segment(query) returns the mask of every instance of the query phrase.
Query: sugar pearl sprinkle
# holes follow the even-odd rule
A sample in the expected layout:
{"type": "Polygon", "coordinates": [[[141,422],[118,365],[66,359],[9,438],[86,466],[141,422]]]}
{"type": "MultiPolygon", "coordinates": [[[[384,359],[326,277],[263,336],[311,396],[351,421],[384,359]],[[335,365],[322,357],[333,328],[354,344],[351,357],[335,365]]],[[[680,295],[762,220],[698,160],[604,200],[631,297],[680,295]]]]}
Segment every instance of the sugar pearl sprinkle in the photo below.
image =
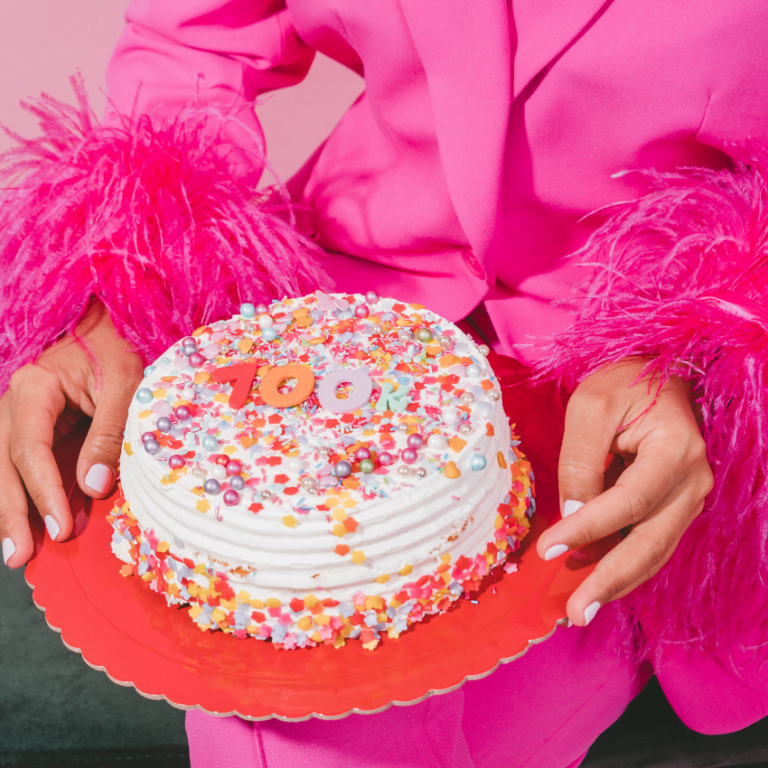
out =
{"type": "MultiPolygon", "coordinates": [[[[357,592],[348,604],[322,597],[322,578],[315,591],[295,596],[288,604],[268,595],[232,590],[248,576],[245,566],[214,561],[195,563],[178,539],[160,540],[152,529],[142,530],[122,496],[108,518],[114,529],[113,548],[123,547],[132,561],[120,570],[125,576],[136,575],[173,605],[189,604],[189,614],[202,630],[221,630],[238,638],[270,639],[277,648],[290,649],[326,643],[338,647],[356,637],[371,651],[385,635],[393,639],[427,615],[445,611],[453,601],[479,590],[490,569],[507,561],[529,529],[534,508],[533,475],[513,433],[507,449],[489,452],[492,413],[501,407],[498,382],[485,357],[488,348],[478,348],[462,332],[422,306],[380,297],[373,290],[361,296],[317,292],[301,299],[285,299],[267,304],[243,303],[237,316],[199,328],[149,366],[135,397],[140,439],[124,445],[122,462],[140,459],[156,467],[159,482],[168,493],[189,495],[188,507],[202,517],[221,522],[256,515],[279,522],[301,547],[302,526],[317,520],[327,527],[329,552],[357,567],[366,568],[367,555],[358,543],[377,500],[397,499],[432,483],[458,484],[457,477],[483,478],[491,462],[510,469],[509,492],[497,509],[495,531],[485,550],[471,557],[443,554],[418,582],[408,579],[414,566],[403,562],[398,572],[371,576],[391,598],[357,592]],[[308,365],[317,381],[334,370],[365,368],[374,385],[368,402],[351,413],[325,411],[318,398],[318,387],[300,404],[284,408],[270,406],[260,397],[260,380],[272,367],[291,364],[308,365]],[[242,408],[233,411],[228,405],[233,385],[212,380],[215,369],[244,362],[256,363],[258,374],[242,408]],[[475,451],[463,450],[470,438],[475,451]]],[[[278,392],[288,394],[295,382],[283,380],[278,392]]],[[[341,404],[345,394],[343,382],[335,393],[341,404]]]]}

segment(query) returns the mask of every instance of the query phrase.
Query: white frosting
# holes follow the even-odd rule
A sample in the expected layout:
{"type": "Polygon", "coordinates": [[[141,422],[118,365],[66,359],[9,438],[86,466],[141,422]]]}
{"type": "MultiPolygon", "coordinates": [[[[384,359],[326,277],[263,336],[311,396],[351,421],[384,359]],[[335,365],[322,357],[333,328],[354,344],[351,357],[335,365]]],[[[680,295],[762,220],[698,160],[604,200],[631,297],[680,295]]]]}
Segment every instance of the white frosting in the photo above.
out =
{"type": "MultiPolygon", "coordinates": [[[[248,511],[249,499],[232,508],[218,502],[205,515],[195,510],[191,488],[198,483],[189,474],[173,485],[162,487],[159,481],[168,471],[151,456],[139,450],[131,461],[122,460],[121,475],[124,492],[142,529],[153,529],[158,538],[171,541],[175,535],[186,545],[180,557],[199,552],[193,559],[213,562],[216,569],[230,571],[240,565],[256,569],[244,580],[233,573],[229,578],[236,592],[242,587],[258,598],[276,597],[285,602],[321,588],[331,591],[334,599],[347,600],[359,589],[388,597],[406,583],[434,570],[442,553],[472,556],[483,551],[494,526],[498,505],[509,493],[509,473],[491,465],[482,474],[469,469],[469,453],[473,444],[486,447],[491,456],[509,445],[509,427],[502,422],[495,437],[471,436],[464,450],[468,458],[457,463],[463,474],[456,480],[448,480],[435,471],[423,479],[409,478],[413,488],[397,487],[391,498],[368,502],[363,510],[352,512],[359,525],[357,532],[344,536],[343,543],[367,555],[361,566],[333,552],[340,540],[329,531],[332,525],[319,513],[300,519],[295,529],[284,526],[283,517],[294,509],[266,502],[258,515],[248,511]],[[391,580],[384,585],[370,586],[382,574],[391,574],[391,580]],[[413,573],[402,578],[397,573],[406,565],[413,565],[413,573]]],[[[139,419],[130,418],[125,440],[134,445],[140,445],[139,419]]]]}

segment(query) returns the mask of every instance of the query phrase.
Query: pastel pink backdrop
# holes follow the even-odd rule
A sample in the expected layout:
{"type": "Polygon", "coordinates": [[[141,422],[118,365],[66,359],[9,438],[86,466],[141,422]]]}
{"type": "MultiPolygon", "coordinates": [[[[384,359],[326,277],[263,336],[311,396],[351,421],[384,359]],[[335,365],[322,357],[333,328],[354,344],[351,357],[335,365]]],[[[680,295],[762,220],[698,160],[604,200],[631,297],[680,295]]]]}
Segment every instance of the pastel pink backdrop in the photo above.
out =
{"type": "MultiPolygon", "coordinates": [[[[33,135],[36,129],[35,119],[19,107],[19,100],[45,92],[70,102],[73,98],[68,79],[78,68],[83,74],[95,111],[101,116],[105,104],[104,75],[108,59],[123,26],[123,15],[128,0],[60,0],[0,0],[0,123],[25,135],[33,135]]],[[[348,107],[363,90],[363,81],[358,75],[321,54],[316,58],[307,78],[298,85],[263,96],[256,110],[266,136],[269,160],[283,179],[290,177],[326,137],[348,107]]],[[[11,142],[4,134],[0,134],[0,153],[10,148],[11,142]]],[[[272,181],[265,175],[262,184],[272,181]]]]}

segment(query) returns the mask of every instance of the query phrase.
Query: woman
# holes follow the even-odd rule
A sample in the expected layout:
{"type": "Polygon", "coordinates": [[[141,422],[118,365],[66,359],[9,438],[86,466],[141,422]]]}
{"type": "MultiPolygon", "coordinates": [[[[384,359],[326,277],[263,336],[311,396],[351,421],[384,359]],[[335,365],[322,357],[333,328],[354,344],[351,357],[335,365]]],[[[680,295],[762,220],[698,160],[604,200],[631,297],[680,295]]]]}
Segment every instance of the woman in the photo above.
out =
{"type": "Polygon", "coordinates": [[[735,280],[724,296],[722,271],[699,269],[724,241],[745,245],[729,252],[735,279],[758,261],[760,239],[743,223],[760,220],[761,175],[738,161],[732,142],[768,139],[764,58],[768,11],[759,2],[681,4],[596,0],[550,6],[529,2],[430,0],[274,0],[134,0],[108,72],[110,102],[102,129],[72,126],[42,109],[49,144],[28,144],[29,177],[3,200],[5,296],[25,297],[8,316],[0,435],[0,536],[7,565],[18,568],[32,554],[24,487],[35,502],[54,541],[68,537],[72,523],[49,447],[77,410],[94,418],[77,467],[79,484],[91,497],[104,497],[113,486],[126,410],[145,361],[200,322],[227,312],[239,299],[311,287],[317,271],[311,247],[261,218],[247,198],[261,171],[261,132],[250,105],[261,93],[300,81],[318,49],[365,76],[366,91],[289,186],[302,234],[328,253],[321,267],[338,291],[368,290],[419,301],[455,321],[474,312],[500,351],[541,367],[571,388],[559,473],[562,520],[540,537],[538,553],[548,559],[630,525],[633,530],[571,597],[567,612],[574,626],[488,678],[417,706],[333,723],[258,724],[188,715],[193,765],[578,765],[590,744],[644,685],[650,658],[668,697],[686,723],[707,733],[740,729],[767,714],[768,694],[764,638],[766,558],[761,540],[764,449],[742,423],[763,386],[757,362],[752,377],[723,374],[723,361],[759,361],[763,346],[758,284],[735,280]],[[578,313],[557,302],[574,297],[584,274],[567,255],[584,247],[612,268],[594,277],[598,296],[578,313]],[[614,488],[602,492],[606,453],[633,461],[614,488]],[[669,177],[648,190],[648,175],[615,175],[627,167],[665,173],[687,165],[709,170],[669,177]],[[640,196],[635,206],[582,219],[591,210],[640,196]],[[738,480],[722,458],[735,449],[745,451],[738,480]],[[659,362],[653,386],[633,385],[651,360],[659,362]],[[732,595],[713,575],[720,566],[741,592],[732,595]],[[733,345],[711,333],[691,340],[704,325],[733,335],[733,345]],[[64,273],[32,275],[24,268],[41,262],[64,273]],[[632,593],[590,626],[600,607],[632,593]],[[709,459],[692,404],[699,403],[709,459]],[[699,517],[714,483],[717,503],[699,517]],[[548,359],[542,338],[556,334],[548,359]],[[689,215],[692,203],[713,216],[689,215]]]}

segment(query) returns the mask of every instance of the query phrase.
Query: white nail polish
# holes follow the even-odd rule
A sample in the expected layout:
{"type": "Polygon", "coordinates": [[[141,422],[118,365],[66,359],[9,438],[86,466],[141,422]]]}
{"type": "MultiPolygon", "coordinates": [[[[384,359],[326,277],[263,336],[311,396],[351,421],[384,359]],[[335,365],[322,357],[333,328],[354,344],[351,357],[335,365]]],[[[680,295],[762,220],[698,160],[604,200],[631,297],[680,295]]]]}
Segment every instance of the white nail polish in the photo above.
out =
{"type": "Polygon", "coordinates": [[[11,538],[6,538],[2,540],[2,552],[4,564],[6,564],[12,555],[16,553],[16,548],[11,538]]]}
{"type": "Polygon", "coordinates": [[[564,506],[562,516],[564,519],[577,511],[584,505],[584,503],[576,500],[566,500],[564,506]]]}
{"type": "Polygon", "coordinates": [[[87,486],[100,494],[104,494],[111,488],[113,475],[111,469],[105,465],[101,464],[95,464],[91,466],[86,475],[84,481],[87,486]]]}
{"type": "Polygon", "coordinates": [[[568,545],[560,544],[559,545],[555,545],[546,550],[544,558],[547,561],[551,560],[560,556],[564,554],[569,551],[568,545]]]}
{"type": "Polygon", "coordinates": [[[585,622],[585,626],[589,624],[594,618],[601,606],[600,601],[595,601],[585,608],[584,612],[585,622]]]}
{"type": "Polygon", "coordinates": [[[49,534],[51,539],[55,541],[61,530],[59,525],[55,519],[50,515],[45,515],[44,520],[45,526],[49,534]]]}

